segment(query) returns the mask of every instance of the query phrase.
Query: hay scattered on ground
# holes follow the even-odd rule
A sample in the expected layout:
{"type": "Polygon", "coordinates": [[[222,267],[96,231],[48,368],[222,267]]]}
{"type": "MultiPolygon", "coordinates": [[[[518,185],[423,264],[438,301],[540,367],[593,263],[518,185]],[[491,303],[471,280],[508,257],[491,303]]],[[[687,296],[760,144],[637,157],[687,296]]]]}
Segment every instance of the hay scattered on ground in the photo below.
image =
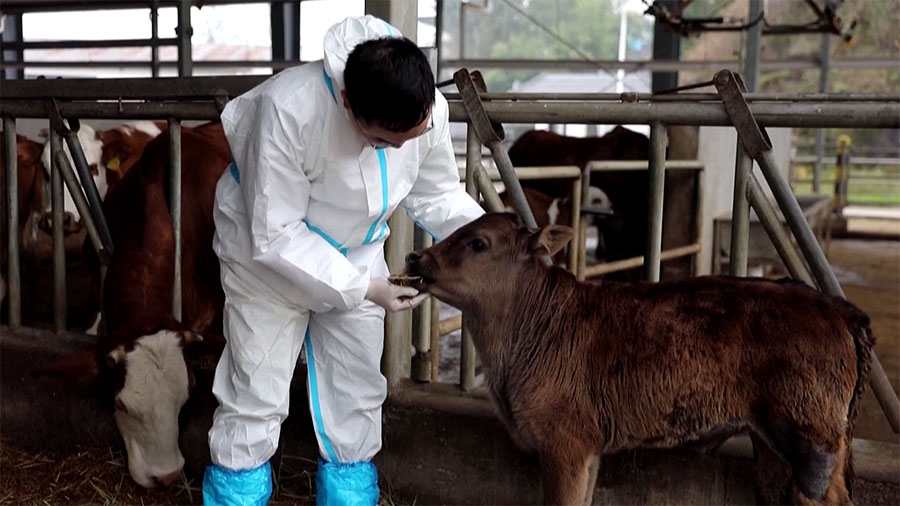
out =
{"type": "MultiPolygon", "coordinates": [[[[145,489],[136,484],[128,474],[126,458],[122,450],[105,447],[80,447],[68,454],[47,454],[26,452],[4,439],[0,439],[0,506],[10,505],[45,506],[61,504],[97,504],[107,506],[132,505],[183,505],[202,504],[201,477],[189,477],[183,473],[181,482],[168,488],[145,489]]],[[[315,503],[314,491],[316,463],[314,459],[280,454],[273,459],[277,461],[271,505],[311,505],[315,503]]],[[[389,495],[383,493],[380,504],[384,506],[392,506],[396,504],[389,495]]]]}

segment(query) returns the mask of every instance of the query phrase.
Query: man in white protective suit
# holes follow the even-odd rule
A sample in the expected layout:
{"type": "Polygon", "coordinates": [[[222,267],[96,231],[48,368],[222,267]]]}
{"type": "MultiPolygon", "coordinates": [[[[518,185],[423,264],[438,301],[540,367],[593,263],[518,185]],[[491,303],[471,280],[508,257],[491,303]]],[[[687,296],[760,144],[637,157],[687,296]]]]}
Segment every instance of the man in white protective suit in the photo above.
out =
{"type": "Polygon", "coordinates": [[[220,259],[222,284],[225,294],[224,326],[227,345],[217,367],[213,391],[219,402],[209,434],[211,461],[202,482],[205,505],[265,504],[272,493],[270,459],[278,446],[280,426],[288,414],[289,386],[301,348],[306,352],[308,398],[321,458],[316,479],[317,504],[375,505],[379,497],[376,469],[371,460],[381,447],[381,408],[386,396],[386,381],[380,371],[385,313],[413,308],[425,298],[414,289],[390,284],[382,246],[389,233],[387,220],[398,206],[438,240],[484,213],[478,204],[460,188],[457,167],[450,140],[447,101],[436,91],[434,77],[424,54],[395,28],[375,16],[351,17],[329,29],[324,40],[325,59],[283,71],[228,104],[221,117],[233,159],[216,187],[214,248],[220,259]]]}

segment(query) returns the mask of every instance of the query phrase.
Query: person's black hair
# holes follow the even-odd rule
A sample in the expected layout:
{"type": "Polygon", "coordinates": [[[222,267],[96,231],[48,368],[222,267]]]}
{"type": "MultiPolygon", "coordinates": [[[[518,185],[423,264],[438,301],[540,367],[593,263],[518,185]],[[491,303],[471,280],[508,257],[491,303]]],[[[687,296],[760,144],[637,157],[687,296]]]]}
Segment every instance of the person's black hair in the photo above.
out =
{"type": "Polygon", "coordinates": [[[435,85],[434,76],[426,57],[415,43],[406,38],[385,37],[366,41],[357,45],[349,55],[344,72],[345,89],[352,114],[364,124],[377,126],[393,132],[405,132],[424,120],[435,100],[435,85]]]}

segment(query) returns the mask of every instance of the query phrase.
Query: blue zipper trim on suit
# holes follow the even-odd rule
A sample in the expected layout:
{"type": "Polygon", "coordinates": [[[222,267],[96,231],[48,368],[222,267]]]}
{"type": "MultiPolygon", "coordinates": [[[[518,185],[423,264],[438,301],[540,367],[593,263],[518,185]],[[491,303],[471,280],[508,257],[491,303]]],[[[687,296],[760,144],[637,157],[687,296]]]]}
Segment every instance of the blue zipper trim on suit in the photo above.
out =
{"type": "Polygon", "coordinates": [[[305,343],[307,354],[307,358],[309,381],[309,386],[312,402],[312,409],[316,427],[323,446],[331,462],[337,463],[338,460],[332,444],[325,431],[323,418],[320,405],[314,353],[310,335],[309,327],[307,326],[305,338],[305,343]]]}
{"type": "Polygon", "coordinates": [[[381,172],[382,198],[382,210],[375,222],[370,227],[363,244],[368,244],[372,242],[376,231],[379,224],[386,214],[387,210],[388,198],[387,167],[386,158],[384,152],[384,148],[380,148],[376,150],[381,172]]]}
{"type": "Polygon", "coordinates": [[[234,161],[231,161],[229,165],[229,169],[232,176],[235,181],[239,184],[240,184],[240,175],[238,170],[234,161]]]}
{"type": "Polygon", "coordinates": [[[349,248],[344,247],[337,241],[333,238],[317,227],[313,225],[307,220],[303,218],[302,222],[303,221],[309,229],[320,236],[336,249],[338,249],[341,254],[346,257],[349,248]]]}
{"type": "Polygon", "coordinates": [[[323,67],[323,77],[327,87],[331,95],[337,104],[337,101],[333,83],[331,79],[323,67]]]}
{"type": "Polygon", "coordinates": [[[387,22],[384,22],[385,25],[388,31],[389,35],[394,36],[394,31],[391,27],[387,22]]]}

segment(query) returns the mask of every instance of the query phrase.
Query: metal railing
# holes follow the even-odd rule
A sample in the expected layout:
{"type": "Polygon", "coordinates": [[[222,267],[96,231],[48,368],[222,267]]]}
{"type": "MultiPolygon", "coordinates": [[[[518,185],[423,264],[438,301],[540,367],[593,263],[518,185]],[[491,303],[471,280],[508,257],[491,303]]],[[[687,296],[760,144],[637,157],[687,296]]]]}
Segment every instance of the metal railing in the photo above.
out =
{"type": "MultiPolygon", "coordinates": [[[[646,124],[651,126],[651,194],[649,199],[648,248],[643,263],[649,279],[658,276],[659,264],[664,258],[661,248],[662,175],[669,163],[660,155],[667,125],[736,126],[744,151],[757,161],[798,243],[808,266],[795,264],[797,277],[813,281],[824,291],[841,297],[843,293],[811,232],[787,183],[778,173],[768,144],[760,129],[765,126],[800,127],[900,128],[900,100],[792,101],[787,98],[779,103],[749,103],[732,87],[734,74],[719,72],[720,103],[711,102],[708,98],[671,102],[637,100],[619,95],[619,99],[575,102],[502,101],[502,97],[482,103],[483,111],[492,122],[529,122],[600,124],[646,124]]],[[[46,99],[66,98],[72,101],[58,103],[58,111],[62,118],[145,119],[165,119],[175,126],[182,120],[217,120],[223,98],[236,96],[262,81],[266,76],[244,76],[240,78],[190,79],[118,80],[114,83],[83,80],[72,90],[74,82],[55,81],[20,83],[5,83],[0,107],[8,156],[15,147],[15,117],[47,118],[46,99]]],[[[900,429],[900,404],[877,359],[874,357],[870,383],[894,430],[900,429]]],[[[766,214],[768,201],[762,196],[760,184],[751,170],[740,170],[736,177],[735,208],[753,205],[761,216],[766,214]]],[[[470,191],[482,193],[488,203],[499,201],[480,163],[481,142],[468,142],[467,185],[470,191]]],[[[17,223],[10,220],[10,323],[14,323],[14,308],[20,308],[19,296],[17,223]]],[[[450,121],[471,121],[463,101],[450,101],[450,121]]],[[[732,242],[732,260],[746,257],[740,252],[747,244],[739,238],[732,242]]],[[[9,182],[16,180],[15,156],[8,157],[9,182]]],[[[8,197],[11,211],[16,207],[15,185],[10,183],[8,197]]],[[[506,154],[494,144],[491,151],[496,160],[506,154]]],[[[474,353],[469,349],[466,367],[474,368],[474,353]]],[[[782,243],[785,256],[795,249],[792,244],[782,243]]],[[[385,340],[409,339],[392,333],[385,340]]],[[[504,174],[504,183],[518,184],[514,176],[510,182],[504,174]]],[[[391,346],[403,348],[405,342],[393,342],[391,346]]],[[[81,213],[85,220],[91,221],[91,213],[81,213]]],[[[740,261],[731,263],[740,273],[740,261]]],[[[61,226],[61,220],[54,220],[54,226],[61,226]]],[[[502,175],[505,166],[498,162],[502,175]]],[[[428,321],[434,322],[434,311],[428,321]]],[[[180,158],[174,150],[170,155],[180,158]]],[[[181,201],[176,194],[173,202],[181,201]]]]}

